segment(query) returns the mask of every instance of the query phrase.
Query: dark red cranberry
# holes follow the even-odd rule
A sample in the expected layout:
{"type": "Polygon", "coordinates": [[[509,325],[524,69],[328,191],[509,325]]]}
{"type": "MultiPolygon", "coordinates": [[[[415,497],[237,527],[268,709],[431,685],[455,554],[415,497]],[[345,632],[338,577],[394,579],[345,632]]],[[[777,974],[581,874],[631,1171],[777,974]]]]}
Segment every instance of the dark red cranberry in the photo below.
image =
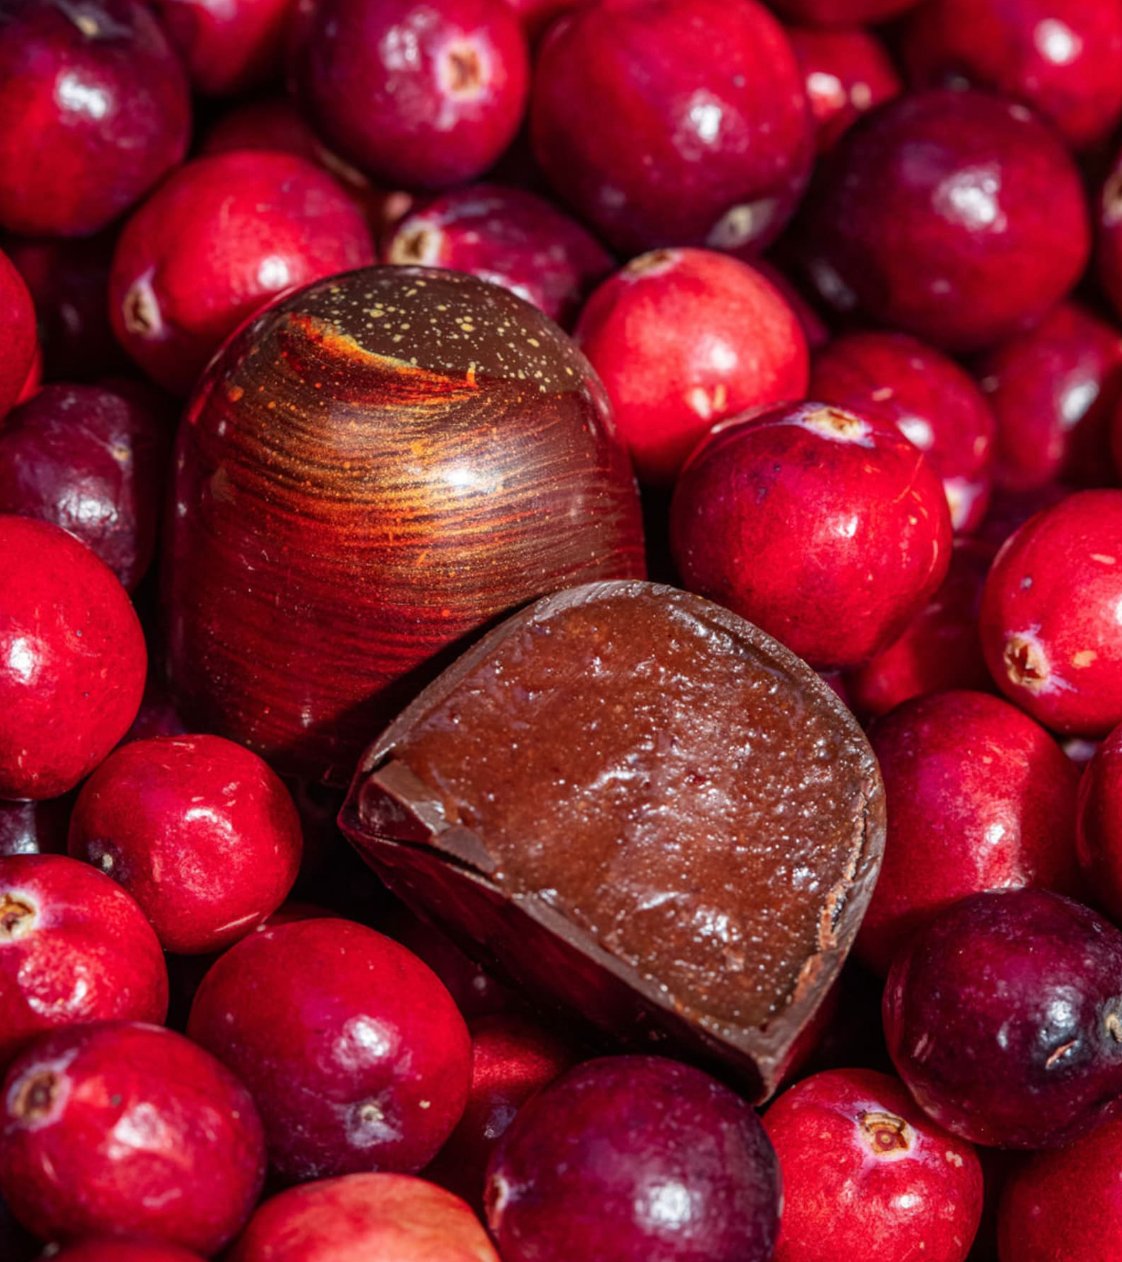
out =
{"type": "Polygon", "coordinates": [[[763,1125],[774,1147],[782,1172],[784,1208],[774,1262],[821,1262],[824,1257],[922,1258],[926,1262],[963,1262],[978,1228],[983,1202],[983,1174],[973,1146],[944,1131],[917,1107],[897,1078],[870,1070],[844,1069],[818,1073],[787,1090],[766,1112],[763,1125]]]}
{"type": "Polygon", "coordinates": [[[265,1122],[270,1163],[282,1180],[295,1181],[378,1168],[409,1173],[424,1168],[447,1139],[463,1112],[471,1082],[471,1044],[467,1028],[446,989],[424,964],[399,944],[358,924],[340,919],[313,919],[263,929],[242,940],[219,958],[200,986],[191,1011],[188,1033],[238,1073],[254,1094],[265,1122]]]}
{"type": "Polygon", "coordinates": [[[1014,1148],[1050,1147],[1070,1141],[1104,1121],[1122,1092],[1122,932],[1092,911],[1054,893],[1032,888],[979,893],[953,904],[922,927],[895,960],[884,994],[884,1022],[889,1049],[899,1074],[926,1113],[952,1132],[977,1143],[1014,1148]]]}
{"type": "Polygon", "coordinates": [[[809,28],[790,28],[788,34],[802,70],[808,99],[816,126],[818,153],[828,152],[862,114],[900,95],[903,86],[884,45],[872,33],[856,28],[829,30],[809,28]]]}
{"type": "Polygon", "coordinates": [[[696,450],[678,480],[671,511],[671,544],[685,587],[722,603],[769,632],[818,669],[857,666],[893,642],[933,595],[946,574],[951,552],[951,526],[943,488],[916,447],[893,424],[817,403],[787,404],[726,422],[696,450]]]}
{"type": "Polygon", "coordinates": [[[113,752],[82,787],[69,824],[69,853],[108,874],[137,900],[167,951],[197,955],[219,950],[245,936],[281,905],[297,877],[302,845],[300,823],[294,804],[279,777],[254,753],[219,736],[190,735],[131,741],[113,752]]]}
{"type": "Polygon", "coordinates": [[[979,543],[988,544],[997,550],[1023,525],[1035,514],[1060,502],[1072,493],[1073,488],[1055,482],[1030,491],[1016,492],[995,488],[985,520],[975,537],[979,543]]]}
{"type": "Polygon", "coordinates": [[[305,160],[279,151],[240,151],[199,158],[177,172],[128,220],[117,245],[110,281],[110,313],[115,333],[127,351],[154,380],[175,393],[186,394],[225,337],[267,301],[283,291],[374,262],[370,230],[352,200],[328,174],[305,160]]]}
{"type": "Polygon", "coordinates": [[[1042,723],[1067,735],[1103,737],[1122,720],[1122,640],[1118,634],[1122,601],[1122,490],[1093,490],[1076,493],[1036,515],[1022,526],[998,555],[984,588],[980,622],[983,648],[989,668],[1002,692],[1042,723]]]}
{"type": "Polygon", "coordinates": [[[574,335],[603,382],[612,401],[616,422],[641,480],[654,485],[670,485],[691,451],[714,423],[754,407],[804,397],[808,373],[807,345],[795,312],[770,281],[745,262],[709,250],[664,249],[635,258],[595,291],[580,314],[574,335]]]}
{"type": "Polygon", "coordinates": [[[78,9],[65,0],[4,0],[0,7],[0,226],[27,235],[83,236],[98,232],[125,211],[185,156],[190,130],[190,100],[185,70],[153,12],[137,0],[83,0],[78,9]]]}
{"type": "Polygon", "coordinates": [[[149,673],[139,711],[121,743],[165,736],[180,736],[187,734],[187,728],[170,698],[162,675],[149,673]]]}
{"type": "Polygon", "coordinates": [[[73,798],[69,795],[43,801],[0,801],[0,857],[42,853],[65,854],[68,824],[73,798]]]}
{"type": "Polygon", "coordinates": [[[25,281],[7,254],[0,250],[0,338],[3,342],[4,352],[0,359],[0,420],[22,395],[29,375],[33,371],[38,350],[35,309],[25,281]]]}
{"type": "Polygon", "coordinates": [[[980,525],[989,502],[995,421],[991,408],[968,374],[947,356],[905,334],[858,332],[837,338],[814,359],[809,390],[811,396],[866,415],[880,415],[894,423],[925,455],[934,472],[942,479],[955,530],[969,533],[980,525]]]}
{"type": "Polygon", "coordinates": [[[1075,845],[1075,815],[1080,772],[1043,728],[1003,699],[980,693],[952,690],[909,701],[872,725],[869,733],[884,778],[889,824],[882,870],[855,946],[860,960],[883,977],[906,940],[940,910],[964,896],[989,889],[1039,886],[1070,894],[1079,890],[1075,845]]]}
{"type": "Polygon", "coordinates": [[[206,95],[231,95],[244,92],[279,77],[282,65],[282,54],[292,0],[225,0],[220,5],[209,0],[153,0],[153,7],[181,56],[194,90],[206,95]]]}
{"type": "Polygon", "coordinates": [[[826,27],[848,26],[879,22],[896,15],[914,6],[918,0],[772,0],[772,6],[788,20],[826,27]]]}
{"type": "Polygon", "coordinates": [[[821,182],[807,205],[802,234],[803,264],[824,300],[840,311],[854,312],[952,350],[982,349],[1030,325],[1071,289],[1084,270],[1090,247],[1087,205],[1075,164],[1057,137],[1026,108],[976,91],[931,91],[893,101],[847,134],[825,161],[821,182]]]}
{"type": "Polygon", "coordinates": [[[139,708],[148,661],[142,629],[126,593],[110,569],[84,545],[56,525],[0,513],[0,555],[3,559],[4,581],[0,586],[0,798],[52,798],[69,790],[108,754],[128,729],[139,708]]]}
{"type": "Polygon", "coordinates": [[[589,232],[542,198],[528,191],[489,184],[480,184],[442,194],[397,221],[383,247],[383,258],[390,264],[417,264],[471,273],[482,279],[505,287],[532,303],[564,327],[570,327],[587,292],[614,267],[612,259],[589,232]]]}
{"type": "Polygon", "coordinates": [[[576,1258],[610,1258],[617,1262],[678,1257],[695,1262],[767,1262],[773,1255],[780,1205],[779,1174],[775,1155],[752,1108],[730,1090],[697,1069],[657,1056],[619,1056],[590,1061],[568,1072],[524,1105],[500,1142],[487,1171],[487,1220],[504,1262],[566,1262],[576,1258]]]}
{"type": "Polygon", "coordinates": [[[88,1239],[61,1248],[51,1254],[52,1262],[202,1262],[198,1255],[174,1245],[159,1243],[132,1241],[104,1237],[96,1239],[88,1239]]]}
{"type": "Polygon", "coordinates": [[[294,24],[290,78],[298,104],[328,145],[372,178],[395,187],[437,189],[471,181],[493,166],[516,134],[526,106],[529,76],[527,47],[517,18],[503,0],[437,0],[420,7],[407,0],[326,0],[316,5],[300,0],[294,24]]]}
{"type": "Polygon", "coordinates": [[[1079,863],[1084,872],[1095,902],[1106,910],[1117,921],[1122,920],[1122,727],[1118,727],[1095,751],[1080,779],[1077,842],[1079,863]]]}
{"type": "Polygon", "coordinates": [[[531,109],[531,133],[535,157],[557,192],[624,256],[664,245],[707,245],[722,249],[761,248],[777,236],[805,188],[813,153],[813,130],[800,70],[784,30],[761,4],[748,0],[608,0],[568,12],[549,32],[536,58],[531,109]],[[714,73],[716,49],[722,71],[714,73]]]}
{"type": "Polygon", "coordinates": [[[903,31],[900,48],[910,80],[917,86],[968,85],[989,89],[1026,104],[1056,127],[1068,143],[1078,149],[1105,139],[1122,116],[1122,6],[1077,0],[928,0],[914,9],[903,31]]]}

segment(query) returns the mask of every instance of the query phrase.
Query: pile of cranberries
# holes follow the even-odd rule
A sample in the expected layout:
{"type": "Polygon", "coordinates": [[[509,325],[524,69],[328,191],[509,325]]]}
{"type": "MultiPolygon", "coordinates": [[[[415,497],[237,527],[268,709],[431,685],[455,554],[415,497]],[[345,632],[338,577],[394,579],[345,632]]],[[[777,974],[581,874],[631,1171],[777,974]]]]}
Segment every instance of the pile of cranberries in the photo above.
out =
{"type": "MultiPolygon", "coordinates": [[[[0,1262],[835,1262],[1102,1262],[1122,1256],[1122,0],[225,0],[0,0],[0,1262]],[[851,958],[778,1094],[758,1111],[732,1072],[612,1044],[492,975],[378,884],[334,825],[354,760],[352,725],[392,714],[498,613],[572,582],[591,577],[655,577],[727,606],[819,670],[863,723],[884,777],[888,823],[883,867],[851,958]],[[413,351],[478,329],[442,302],[420,332],[393,306],[401,355],[365,348],[325,317],[338,275],[378,266],[466,273],[518,296],[493,307],[514,356],[548,339],[585,446],[559,445],[528,359],[511,417],[450,435],[379,411],[378,461],[363,458],[374,371],[395,408],[426,373],[413,351]],[[205,638],[191,630],[207,577],[182,559],[197,540],[245,583],[233,599],[207,600],[205,638]],[[446,507],[471,485],[471,445],[485,443],[497,474],[471,517],[446,507]],[[502,569],[514,519],[536,551],[515,583],[502,569]],[[376,658],[386,691],[369,712],[353,662],[376,658]],[[366,488],[391,486],[389,520],[366,534],[366,488]],[[484,562],[448,550],[449,536],[492,540],[484,562]],[[622,492],[609,509],[585,473],[607,470],[622,492]],[[234,511],[263,524],[260,544],[223,526],[234,511]],[[331,592],[332,621],[318,623],[307,592],[331,592]],[[292,315],[306,286],[320,307],[292,315]]],[[[372,287],[363,318],[388,318],[372,287]]]]}

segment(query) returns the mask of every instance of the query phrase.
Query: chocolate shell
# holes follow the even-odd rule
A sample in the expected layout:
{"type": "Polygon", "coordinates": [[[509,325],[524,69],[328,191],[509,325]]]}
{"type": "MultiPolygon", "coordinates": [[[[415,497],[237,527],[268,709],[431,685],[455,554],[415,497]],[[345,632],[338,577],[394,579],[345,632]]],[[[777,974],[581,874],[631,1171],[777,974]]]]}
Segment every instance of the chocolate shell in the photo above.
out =
{"type": "Polygon", "coordinates": [[[632,1045],[663,1043],[705,1060],[725,1061],[751,1099],[767,1098],[783,1074],[796,1039],[838,974],[872,892],[884,845],[884,796],[876,759],[857,722],[813,671],[767,634],[718,605],[668,586],[625,581],[588,584],[543,598],[497,627],[430,685],[368,749],[356,774],[339,824],[370,865],[414,909],[438,923],[486,966],[507,976],[544,1004],[568,1007],[632,1045]]]}

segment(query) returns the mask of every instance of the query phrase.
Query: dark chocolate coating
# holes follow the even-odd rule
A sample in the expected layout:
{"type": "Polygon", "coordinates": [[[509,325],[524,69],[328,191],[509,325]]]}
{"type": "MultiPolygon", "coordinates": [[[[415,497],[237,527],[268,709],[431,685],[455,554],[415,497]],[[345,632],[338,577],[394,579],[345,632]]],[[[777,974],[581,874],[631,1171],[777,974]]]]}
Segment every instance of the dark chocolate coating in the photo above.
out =
{"type": "Polygon", "coordinates": [[[346,780],[371,730],[385,722],[444,664],[440,653],[529,599],[556,588],[597,578],[640,577],[645,573],[639,502],[627,457],[617,440],[603,387],[575,345],[545,316],[512,294],[469,276],[420,268],[384,267],[353,272],[311,285],[261,313],[236,335],[206,372],[180,429],[164,568],[172,691],[189,725],[239,740],[290,774],[346,780]]]}
{"type": "Polygon", "coordinates": [[[871,893],[884,845],[883,789],[873,752],[852,715],[807,666],[763,632],[718,605],[663,585],[618,582],[592,584],[545,598],[497,628],[430,686],[366,752],[339,820],[345,832],[390,887],[536,996],[571,1006],[627,1039],[666,1037],[737,1066],[751,1095],[763,1099],[777,1083],[793,1041],[840,969],[871,893]]]}

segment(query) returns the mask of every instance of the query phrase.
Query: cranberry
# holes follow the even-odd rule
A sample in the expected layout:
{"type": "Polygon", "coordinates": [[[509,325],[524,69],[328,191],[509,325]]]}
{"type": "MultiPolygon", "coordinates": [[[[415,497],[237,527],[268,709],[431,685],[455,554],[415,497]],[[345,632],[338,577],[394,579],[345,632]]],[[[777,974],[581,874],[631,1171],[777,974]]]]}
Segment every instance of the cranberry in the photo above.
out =
{"type": "Polygon", "coordinates": [[[775,264],[766,259],[758,258],[753,260],[753,266],[780,292],[797,316],[809,349],[813,352],[819,350],[829,342],[831,334],[817,310],[789,276],[775,264]]]}
{"type": "Polygon", "coordinates": [[[1023,525],[1035,514],[1060,502],[1073,492],[1071,488],[1055,482],[1029,491],[1009,491],[996,487],[985,520],[975,537],[979,543],[988,544],[997,550],[1023,525]]]}
{"type": "Polygon", "coordinates": [[[763,1125],[776,1151],[783,1178],[784,1208],[775,1262],[820,1262],[825,1257],[884,1256],[894,1258],[921,1258],[928,1262],[963,1262],[978,1227],[983,1205],[983,1177],[980,1163],[971,1145],[949,1134],[926,1117],[896,1078],[870,1070],[842,1069],[815,1074],[786,1091],[766,1112],[763,1125]]]}
{"type": "Polygon", "coordinates": [[[496,162],[515,135],[525,110],[529,77],[527,48],[516,16],[502,0],[437,0],[420,7],[408,0],[300,0],[293,34],[291,79],[299,105],[327,143],[371,177],[397,187],[437,189],[476,179],[496,162]]]}
{"type": "Polygon", "coordinates": [[[1090,244],[1086,201],[1075,165],[1059,140],[1025,108],[976,91],[931,91],[893,101],[848,133],[829,156],[803,222],[803,263],[823,298],[838,310],[857,312],[951,350],[979,349],[1008,337],[1040,317],[1076,283],[1087,261],[1090,244]]]}
{"type": "Polygon", "coordinates": [[[826,27],[846,26],[878,22],[898,14],[914,6],[918,0],[772,0],[773,7],[788,20],[826,27]]]}
{"type": "Polygon", "coordinates": [[[730,1090],[697,1069],[654,1056],[619,1056],[590,1061],[568,1072],[522,1107],[496,1149],[487,1172],[487,1220],[504,1262],[570,1262],[576,1258],[610,1258],[617,1262],[678,1257],[693,1262],[767,1262],[772,1256],[779,1216],[779,1174],[775,1155],[752,1108],[730,1090]]]}
{"type": "Polygon", "coordinates": [[[815,358],[809,389],[811,396],[866,415],[877,414],[891,421],[925,454],[933,470],[942,479],[955,529],[969,533],[980,525],[988,504],[995,429],[994,415],[982,394],[966,372],[945,355],[905,334],[861,332],[839,337],[815,358]]]}
{"type": "Polygon", "coordinates": [[[770,281],[746,263],[709,250],[659,250],[636,258],[597,289],[581,313],[574,335],[608,390],[617,423],[641,479],[655,485],[671,484],[685,460],[713,423],[751,408],[805,395],[808,375],[807,345],[795,312],[770,281]]]}
{"type": "Polygon", "coordinates": [[[21,396],[29,375],[33,370],[38,349],[36,329],[36,314],[29,291],[20,273],[6,254],[0,250],[0,337],[4,342],[4,354],[0,358],[0,419],[21,396]]]}
{"type": "Polygon", "coordinates": [[[915,446],[888,422],[815,403],[781,406],[724,423],[695,451],[677,483],[671,511],[671,543],[684,586],[728,606],[773,635],[818,669],[857,666],[892,643],[932,596],[945,576],[951,554],[951,526],[942,487],[915,446]]]}
{"type": "Polygon", "coordinates": [[[209,95],[231,95],[251,89],[279,76],[291,0],[225,0],[220,5],[208,0],[154,0],[153,6],[182,58],[192,85],[198,92],[209,95]]]}
{"type": "Polygon", "coordinates": [[[1080,779],[1077,841],[1079,862],[1087,877],[1088,888],[1093,892],[1095,902],[1100,905],[1117,921],[1122,920],[1122,727],[1117,727],[1095,751],[1080,779]]]}
{"type": "Polygon", "coordinates": [[[99,1239],[89,1239],[61,1248],[51,1254],[52,1262],[202,1262],[198,1255],[175,1246],[161,1243],[139,1242],[104,1237],[99,1239]]]}
{"type": "Polygon", "coordinates": [[[1119,607],[1122,600],[1122,490],[1093,490],[1076,493],[1031,518],[1007,543],[996,560],[984,588],[981,615],[982,644],[990,669],[1002,692],[1041,722],[1063,734],[1102,737],[1122,720],[1122,641],[1119,637],[1119,607]]]}
{"type": "Polygon", "coordinates": [[[755,0],[607,0],[566,13],[547,34],[536,59],[531,110],[531,134],[535,156],[554,188],[622,254],[631,254],[662,245],[708,245],[718,248],[761,248],[780,233],[805,187],[813,154],[813,127],[797,62],[781,25],[755,0]]]}
{"type": "Polygon", "coordinates": [[[884,779],[889,822],[884,860],[871,903],[859,931],[856,949],[860,960],[883,976],[906,940],[935,913],[966,895],[988,889],[1035,885],[1073,894],[1079,888],[1075,846],[1075,816],[1079,771],[1044,729],[1004,700],[985,694],[952,690],[909,701],[872,725],[869,733],[884,779]]]}
{"type": "Polygon", "coordinates": [[[147,660],[143,633],[126,593],[108,567],[83,544],[55,525],[0,513],[0,551],[5,577],[0,593],[0,798],[51,798],[68,791],[108,754],[133,721],[142,696],[147,660]]]}
{"type": "Polygon", "coordinates": [[[222,955],[202,982],[191,1011],[188,1033],[237,1072],[252,1089],[265,1123],[271,1167],[285,1180],[295,1181],[376,1168],[412,1173],[427,1164],[450,1134],[463,1112],[471,1082],[471,1045],[468,1030],[444,986],[419,959],[393,941],[356,923],[335,918],[291,922],[256,932],[222,955]]]}
{"type": "Polygon", "coordinates": [[[1075,147],[1088,146],[1107,137],[1122,116],[1122,6],[1074,0],[929,0],[912,11],[901,39],[902,56],[912,83],[926,86],[972,84],[1021,101],[1056,126],[1068,143],[1075,147]]]}
{"type": "Polygon", "coordinates": [[[1049,891],[1028,888],[979,893],[953,904],[922,927],[895,960],[884,994],[884,1021],[889,1050],[900,1075],[919,1104],[939,1124],[973,1142],[1013,1148],[1038,1148],[1066,1143],[1104,1121],[1122,1089],[1122,931],[1080,905],[1049,891]]]}
{"type": "Polygon", "coordinates": [[[185,72],[156,17],[139,0],[84,0],[78,10],[64,0],[4,0],[0,7],[0,225],[18,233],[85,236],[99,231],[138,200],[163,175],[182,160],[190,137],[190,102],[185,72]]]}
{"type": "Polygon", "coordinates": [[[197,159],[173,175],[128,221],[116,249],[110,281],[110,312],[117,338],[147,373],[170,391],[185,395],[224,338],[272,297],[288,289],[369,264],[374,257],[368,226],[353,202],[329,175],[302,159],[278,151],[233,151],[197,159]]]}
{"type": "Polygon", "coordinates": [[[883,44],[872,33],[859,29],[826,30],[809,28],[791,28],[788,34],[803,73],[808,98],[817,129],[817,146],[819,153],[828,152],[862,114],[901,94],[901,81],[883,44]]]}
{"type": "Polygon", "coordinates": [[[293,1188],[271,1199],[257,1211],[226,1262],[370,1262],[375,1258],[396,1262],[500,1262],[482,1227],[467,1205],[445,1190],[416,1178],[388,1173],[359,1173],[293,1188]]]}
{"type": "Polygon", "coordinates": [[[0,857],[42,853],[65,854],[69,816],[73,803],[71,794],[43,801],[0,801],[0,857]]]}

